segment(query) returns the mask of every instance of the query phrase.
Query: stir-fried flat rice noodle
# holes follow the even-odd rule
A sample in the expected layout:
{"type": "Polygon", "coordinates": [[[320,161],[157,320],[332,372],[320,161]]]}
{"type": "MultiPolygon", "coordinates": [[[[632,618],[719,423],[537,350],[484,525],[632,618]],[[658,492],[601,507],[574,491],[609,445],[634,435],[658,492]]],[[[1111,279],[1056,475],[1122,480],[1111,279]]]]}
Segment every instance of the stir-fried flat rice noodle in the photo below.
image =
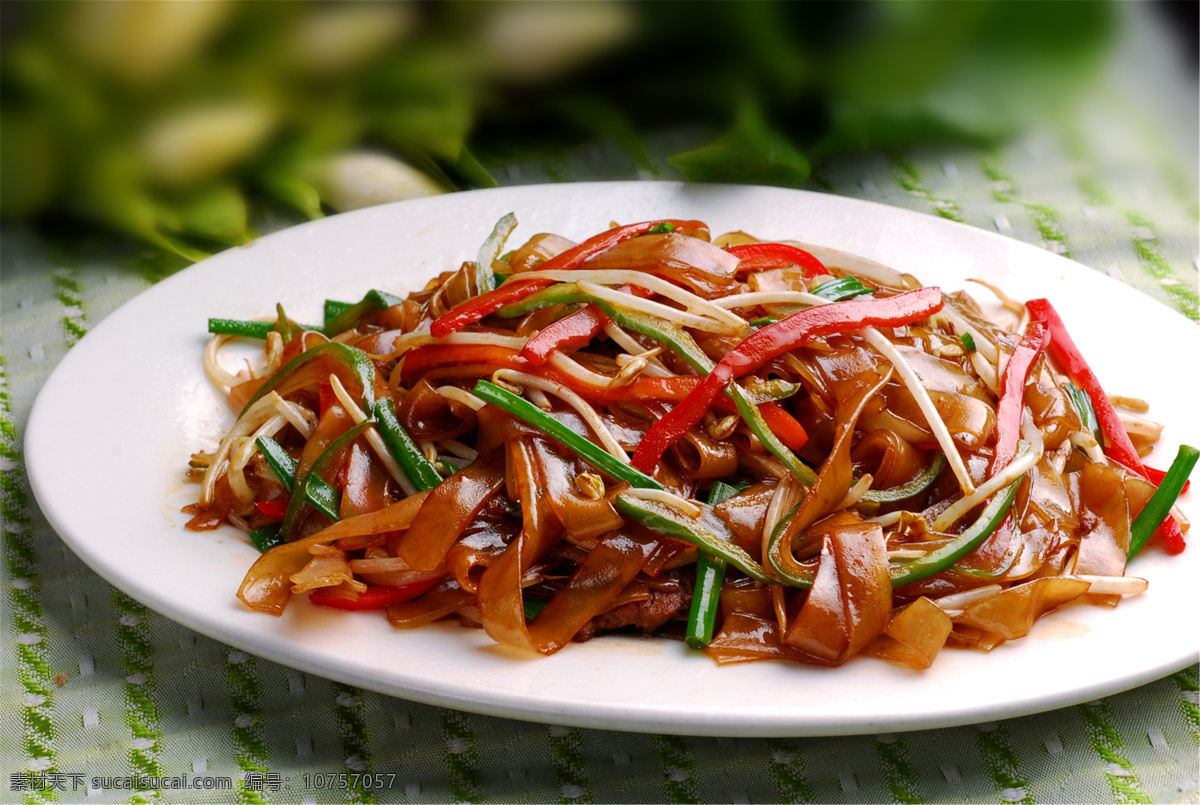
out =
{"type": "Polygon", "coordinates": [[[779,659],[832,667],[861,654],[925,670],[945,647],[985,651],[1024,636],[1049,612],[1074,603],[1110,607],[1150,586],[1126,566],[1145,544],[1178,553],[1188,524],[1172,510],[1196,456],[1188,447],[1165,474],[1140,463],[1164,432],[1140,399],[1105,394],[1048,301],[1023,302],[982,281],[1001,307],[996,319],[964,292],[925,288],[909,274],[830,248],[731,233],[712,239],[701,221],[664,220],[617,226],[579,242],[541,233],[502,255],[517,222],[510,214],[490,232],[474,261],[451,267],[405,299],[373,290],[359,304],[329,302],[324,326],[307,329],[286,319],[246,324],[240,332],[266,333],[260,369],[222,367],[220,350],[234,335],[217,333],[204,352],[204,369],[240,412],[214,451],[193,456],[190,475],[201,483],[189,528],[240,527],[262,551],[236,594],[250,609],[279,616],[298,594],[328,608],[381,611],[398,630],[453,616],[504,644],[543,654],[615,629],[683,639],[720,664],[779,659]]]}

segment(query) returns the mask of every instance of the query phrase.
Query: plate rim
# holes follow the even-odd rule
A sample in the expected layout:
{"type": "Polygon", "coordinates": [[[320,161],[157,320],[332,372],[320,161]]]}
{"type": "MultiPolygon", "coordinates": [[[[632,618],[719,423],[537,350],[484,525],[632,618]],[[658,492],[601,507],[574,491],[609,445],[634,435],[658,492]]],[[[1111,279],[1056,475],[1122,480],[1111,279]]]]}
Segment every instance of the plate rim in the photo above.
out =
{"type": "MultiPolygon", "coordinates": [[[[312,658],[278,652],[271,646],[249,642],[194,613],[186,606],[158,596],[146,588],[131,584],[93,544],[73,533],[53,505],[45,503],[53,496],[45,482],[52,475],[42,468],[46,453],[38,449],[37,439],[45,426],[47,389],[53,390],[64,366],[70,367],[82,344],[100,342],[109,325],[136,300],[170,294],[176,286],[205,271],[207,260],[188,267],[130,298],[90,330],[58,363],[49,377],[41,384],[27,421],[24,440],[27,475],[37,503],[53,530],[86,564],[106,581],[161,614],[207,636],[282,665],[393,696],[496,716],[595,728],[642,732],[660,730],[659,720],[618,719],[599,713],[558,713],[549,711],[519,710],[492,701],[454,696],[410,687],[401,692],[381,678],[322,663],[312,658]]],[[[546,192],[584,193],[590,189],[653,185],[667,193],[672,191],[782,193],[834,205],[867,206],[889,216],[915,216],[951,231],[956,228],[1008,248],[1037,250],[1042,259],[1054,258],[1073,272],[1083,268],[1092,280],[1108,281],[1116,289],[1130,290],[1131,286],[1077,262],[1016,239],[931,214],[876,202],[814,192],[749,185],[698,185],[679,182],[591,182],[560,185],[530,185],[496,188],[378,206],[301,224],[259,238],[248,246],[274,243],[316,231],[343,217],[384,215],[417,203],[456,206],[467,196],[546,192]]],[[[719,717],[704,723],[673,722],[666,726],[678,734],[752,736],[841,735],[939,728],[1031,714],[1075,704],[1141,685],[1193,664],[1200,653],[1194,650],[1171,663],[1162,663],[1120,680],[1079,689],[1071,702],[1059,696],[1050,705],[1035,696],[1020,705],[998,705],[950,718],[935,715],[898,725],[867,719],[845,724],[812,725],[813,729],[797,732],[794,724],[757,725],[745,731],[719,717]]],[[[1158,299],[1139,293],[1185,322],[1186,318],[1158,299]]],[[[215,258],[226,260],[246,246],[224,251],[215,258]]]]}

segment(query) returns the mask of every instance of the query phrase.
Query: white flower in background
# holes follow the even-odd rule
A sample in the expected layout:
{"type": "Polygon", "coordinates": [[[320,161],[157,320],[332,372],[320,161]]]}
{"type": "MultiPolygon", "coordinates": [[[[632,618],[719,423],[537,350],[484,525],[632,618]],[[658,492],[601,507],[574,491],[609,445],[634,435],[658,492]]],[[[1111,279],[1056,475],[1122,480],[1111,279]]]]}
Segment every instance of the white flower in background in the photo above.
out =
{"type": "Polygon", "coordinates": [[[318,170],[315,182],[323,201],[340,212],[349,211],[391,202],[424,197],[445,193],[447,189],[423,172],[394,157],[374,152],[350,152],[331,158],[318,170]]]}
{"type": "Polygon", "coordinates": [[[615,2],[539,2],[503,5],[488,19],[482,31],[480,47],[490,75],[513,82],[536,82],[554,78],[580,65],[625,39],[633,29],[634,19],[632,11],[623,4],[615,2]]]}
{"type": "Polygon", "coordinates": [[[75,5],[68,29],[68,35],[73,48],[88,64],[131,85],[149,86],[168,76],[184,65],[192,61],[225,21],[233,8],[230,3],[217,0],[202,2],[145,2],[141,0],[107,0],[99,3],[82,3],[75,5]]]}
{"type": "Polygon", "coordinates": [[[291,39],[292,57],[302,70],[312,75],[327,77],[348,73],[377,56],[411,32],[417,19],[413,7],[407,4],[366,3],[326,6],[306,15],[293,30],[291,39]]]}
{"type": "Polygon", "coordinates": [[[172,187],[190,186],[219,175],[242,162],[255,153],[271,134],[275,126],[275,115],[265,104],[248,102],[227,102],[190,107],[161,117],[149,127],[143,139],[143,156],[151,178],[158,183],[172,187]]]}

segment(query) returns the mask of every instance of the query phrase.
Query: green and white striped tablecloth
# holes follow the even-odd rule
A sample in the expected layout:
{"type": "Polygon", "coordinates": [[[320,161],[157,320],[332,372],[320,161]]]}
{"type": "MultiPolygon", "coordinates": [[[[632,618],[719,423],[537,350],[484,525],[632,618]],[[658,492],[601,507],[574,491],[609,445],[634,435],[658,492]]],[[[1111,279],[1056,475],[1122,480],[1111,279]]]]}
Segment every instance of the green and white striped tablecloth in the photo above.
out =
{"type": "MultiPolygon", "coordinates": [[[[79,561],[49,528],[32,498],[23,468],[22,433],[35,394],[66,351],[111,311],[173,270],[168,260],[123,244],[5,230],[0,275],[0,507],[4,556],[0,640],[0,802],[452,802],[699,802],[1158,802],[1197,801],[1200,715],[1196,666],[1138,689],[1078,706],[998,723],[910,733],[821,739],[714,739],[583,730],[485,717],[390,698],[300,673],[195,634],[113,589],[79,561]],[[113,786],[133,776],[230,780],[228,790],[125,790],[113,786]]],[[[996,150],[940,147],[856,155],[818,165],[810,189],[864,198],[942,216],[1040,245],[1119,279],[1198,319],[1196,156],[1176,149],[1113,80],[1079,116],[996,150]]],[[[615,152],[599,146],[497,171],[504,183],[633,177],[633,169],[615,152]]],[[[81,390],[82,405],[102,389],[81,390]]]]}

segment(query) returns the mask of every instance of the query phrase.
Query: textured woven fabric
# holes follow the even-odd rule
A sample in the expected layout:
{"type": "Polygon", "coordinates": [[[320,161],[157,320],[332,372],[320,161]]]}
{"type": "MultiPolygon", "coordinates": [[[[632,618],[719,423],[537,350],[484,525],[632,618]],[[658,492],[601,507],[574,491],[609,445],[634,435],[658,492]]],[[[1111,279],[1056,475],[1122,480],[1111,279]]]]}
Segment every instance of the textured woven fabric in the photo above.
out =
{"type": "MultiPolygon", "coordinates": [[[[114,244],[5,231],[0,276],[0,509],[4,555],[0,617],[0,801],[27,802],[446,802],[450,801],[577,802],[1166,802],[1196,801],[1200,739],[1197,666],[1128,692],[1079,706],[997,723],[903,734],[820,739],[709,739],[572,729],[479,716],[390,698],[300,673],[205,638],[149,610],[107,584],[66,549],[36,508],[23,470],[22,433],[34,396],[63,354],[110,312],[175,268],[161,257],[114,244]],[[96,777],[175,776],[229,778],[230,790],[125,790],[92,788],[96,777]]],[[[1194,155],[1176,151],[1112,80],[1073,123],[1044,130],[1000,149],[938,148],[858,155],[818,165],[810,188],[936,214],[1042,246],[1103,271],[1197,319],[1197,209],[1194,155]]],[[[614,151],[597,146],[498,171],[504,183],[634,178],[633,169],[614,151]]]]}

